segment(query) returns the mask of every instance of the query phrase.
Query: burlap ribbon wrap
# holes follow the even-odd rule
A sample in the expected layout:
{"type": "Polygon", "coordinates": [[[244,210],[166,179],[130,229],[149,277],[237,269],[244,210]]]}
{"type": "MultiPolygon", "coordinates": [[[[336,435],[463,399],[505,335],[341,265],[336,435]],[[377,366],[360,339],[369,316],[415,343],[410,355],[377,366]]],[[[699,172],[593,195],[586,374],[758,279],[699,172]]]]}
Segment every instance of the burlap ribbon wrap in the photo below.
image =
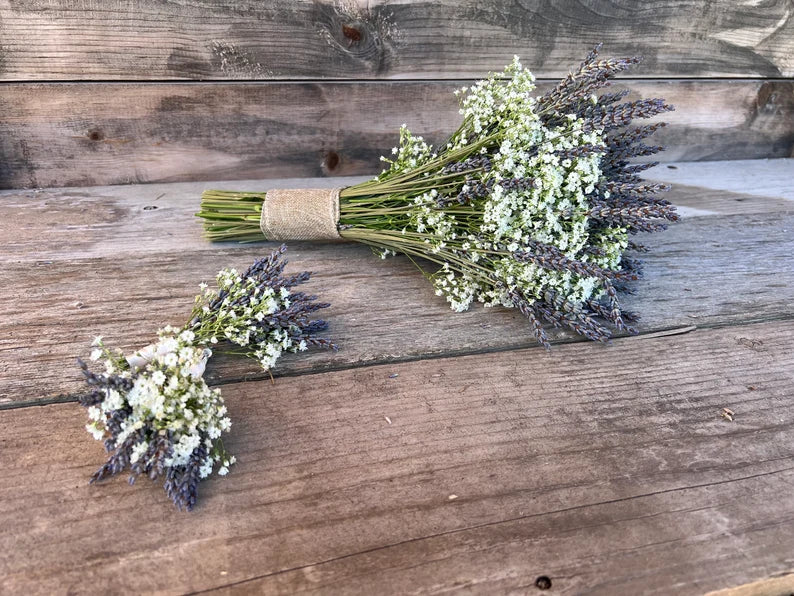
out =
{"type": "Polygon", "coordinates": [[[283,241],[288,240],[341,240],[338,229],[339,213],[339,195],[341,188],[332,189],[273,189],[267,191],[260,219],[260,228],[267,239],[283,241]]]}

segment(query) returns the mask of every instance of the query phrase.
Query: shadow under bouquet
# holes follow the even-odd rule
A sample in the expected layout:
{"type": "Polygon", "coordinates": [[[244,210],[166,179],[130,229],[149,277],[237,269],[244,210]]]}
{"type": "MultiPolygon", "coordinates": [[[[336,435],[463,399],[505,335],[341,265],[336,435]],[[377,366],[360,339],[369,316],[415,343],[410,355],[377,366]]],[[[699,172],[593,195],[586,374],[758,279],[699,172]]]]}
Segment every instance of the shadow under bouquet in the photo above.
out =
{"type": "Polygon", "coordinates": [[[465,311],[473,302],[517,308],[528,318],[538,343],[550,346],[542,323],[568,328],[592,340],[607,341],[613,329],[635,332],[628,324],[637,317],[621,310],[617,293],[640,275],[640,262],[626,254],[645,250],[629,240],[631,233],[659,231],[678,218],[672,205],[659,195],[669,187],[644,182],[639,175],[655,163],[631,163],[631,158],[652,155],[663,148],[642,143],[664,123],[630,127],[634,119],[646,119],[673,109],[661,99],[622,101],[628,92],[597,94],[614,76],[640,61],[636,58],[600,59],[597,46],[577,69],[547,93],[535,96],[535,77],[516,60],[503,71],[460,91],[462,124],[444,144],[434,148],[402,126],[399,145],[385,161],[389,167],[375,179],[352,187],[333,189],[275,189],[264,192],[205,191],[199,214],[211,241],[302,240],[350,240],[370,245],[382,258],[400,253],[412,259],[454,311],[465,311]]]}

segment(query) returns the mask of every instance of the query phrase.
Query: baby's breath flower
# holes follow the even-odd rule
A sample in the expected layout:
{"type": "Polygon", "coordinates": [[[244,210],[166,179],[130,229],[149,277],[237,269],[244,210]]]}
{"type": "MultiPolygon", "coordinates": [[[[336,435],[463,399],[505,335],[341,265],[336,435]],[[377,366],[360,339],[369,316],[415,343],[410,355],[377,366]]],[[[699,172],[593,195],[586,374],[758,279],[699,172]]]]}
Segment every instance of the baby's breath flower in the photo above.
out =
{"type": "MultiPolygon", "coordinates": [[[[664,124],[627,128],[634,119],[651,117],[673,109],[658,98],[619,103],[625,92],[595,95],[613,76],[638,62],[635,58],[599,59],[597,47],[575,71],[544,95],[535,95],[535,78],[516,58],[504,71],[457,91],[463,123],[438,151],[403,125],[387,168],[374,180],[340,190],[339,233],[343,238],[368,244],[382,259],[397,252],[431,261],[435,270],[426,273],[438,295],[445,297],[454,311],[466,310],[473,302],[516,308],[529,319],[538,342],[549,346],[541,321],[557,327],[565,326],[590,339],[605,341],[611,336],[604,322],[620,330],[633,331],[625,322],[633,318],[620,310],[617,290],[639,276],[636,261],[625,257],[629,233],[654,231],[677,219],[674,208],[657,194],[667,189],[665,185],[644,184],[639,175],[650,164],[630,164],[629,158],[653,154],[662,148],[639,143],[664,124]]],[[[261,239],[257,215],[265,194],[207,191],[200,215],[212,240],[261,239]]],[[[263,367],[274,357],[266,351],[263,367]]]]}
{"type": "Polygon", "coordinates": [[[242,274],[233,269],[222,270],[217,276],[218,292],[206,291],[194,309],[187,333],[194,333],[197,340],[215,344],[219,336],[242,349],[237,351],[258,360],[263,370],[270,370],[283,352],[297,352],[312,346],[336,349],[333,343],[314,334],[327,328],[326,321],[310,319],[311,314],[330,305],[316,301],[317,297],[294,291],[294,287],[309,280],[310,274],[306,272],[284,277],[283,271],[287,262],[282,257],[287,247],[282,246],[267,258],[257,261],[242,274]]]}
{"type": "MultiPolygon", "coordinates": [[[[199,477],[206,477],[218,461],[230,461],[220,440],[220,434],[231,426],[219,390],[208,388],[202,377],[178,365],[180,359],[192,366],[206,362],[207,350],[191,344],[195,334],[182,332],[176,336],[167,334],[175,329],[162,330],[159,341],[146,349],[138,352],[138,360],[129,361],[116,373],[97,374],[89,372],[85,363],[81,365],[92,391],[81,399],[92,421],[86,428],[96,439],[104,440],[111,457],[92,477],[92,483],[129,467],[131,482],[142,473],[153,478],[166,474],[166,491],[179,508],[191,509],[195,503],[199,477]],[[145,353],[148,358],[140,359],[140,353],[145,353]]],[[[228,464],[223,468],[228,472],[228,464]]]]}
{"type": "Polygon", "coordinates": [[[85,428],[96,440],[102,440],[111,457],[92,477],[92,483],[129,467],[131,484],[141,473],[154,479],[165,475],[165,490],[179,508],[192,509],[196,502],[198,483],[216,468],[219,475],[226,475],[236,459],[225,451],[220,437],[233,426],[219,390],[208,387],[203,377],[206,364],[212,353],[208,346],[220,344],[219,336],[244,349],[247,355],[255,357],[265,369],[270,369],[284,351],[302,351],[310,346],[335,347],[329,340],[315,337],[315,333],[328,327],[324,320],[310,320],[310,314],[329,305],[316,302],[316,297],[292,291],[293,287],[308,280],[308,272],[284,277],[285,261],[281,258],[287,247],[283,246],[267,258],[257,261],[242,274],[233,269],[223,269],[217,276],[218,290],[211,290],[203,283],[189,322],[182,329],[168,325],[158,331],[158,341],[127,356],[108,350],[99,337],[94,340],[91,361],[103,360],[105,372],[98,374],[89,371],[86,364],[79,362],[91,391],[80,399],[91,421],[85,428]]]}
{"type": "Polygon", "coordinates": [[[637,278],[637,273],[623,257],[628,233],[653,229],[652,218],[677,219],[670,205],[652,196],[661,186],[642,187],[636,174],[642,166],[627,166],[626,157],[649,150],[631,145],[654,130],[614,134],[611,130],[628,124],[631,119],[651,116],[671,109],[660,100],[645,100],[615,107],[612,95],[594,99],[592,91],[635,59],[596,61],[596,49],[577,72],[544,96],[534,98],[535,77],[521,66],[518,56],[503,72],[458,91],[463,122],[439,155],[404,125],[400,130],[400,145],[391,166],[374,181],[341,192],[341,236],[370,244],[381,258],[397,252],[424,257],[441,266],[429,276],[437,295],[444,296],[454,311],[467,310],[472,302],[518,308],[532,323],[538,342],[549,345],[539,320],[566,326],[592,339],[606,340],[610,333],[593,319],[597,316],[629,332],[616,300],[617,284],[637,278]],[[380,222],[376,216],[383,204],[390,206],[380,222]]]}

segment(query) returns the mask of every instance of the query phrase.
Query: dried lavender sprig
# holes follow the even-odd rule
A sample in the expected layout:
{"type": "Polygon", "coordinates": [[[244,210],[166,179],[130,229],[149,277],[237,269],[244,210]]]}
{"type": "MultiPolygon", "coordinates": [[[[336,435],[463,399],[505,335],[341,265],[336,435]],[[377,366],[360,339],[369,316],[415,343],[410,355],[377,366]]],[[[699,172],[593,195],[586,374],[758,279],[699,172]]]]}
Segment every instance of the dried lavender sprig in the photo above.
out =
{"type": "Polygon", "coordinates": [[[312,273],[306,272],[285,276],[284,271],[287,261],[283,257],[287,247],[283,245],[267,257],[256,261],[242,273],[227,268],[218,274],[218,290],[212,290],[203,284],[202,295],[197,298],[188,328],[196,333],[198,340],[214,345],[225,340],[235,345],[235,352],[257,359],[265,370],[269,370],[284,351],[302,351],[311,346],[338,349],[330,339],[316,337],[315,333],[325,330],[328,325],[324,320],[311,318],[312,313],[329,307],[329,303],[317,302],[317,296],[290,290],[296,286],[309,280],[312,273]]]}
{"type": "MultiPolygon", "coordinates": [[[[436,150],[402,128],[400,147],[394,149],[391,167],[374,180],[341,191],[341,236],[373,246],[385,254],[399,252],[428,259],[440,267],[431,277],[438,294],[446,296],[454,310],[464,310],[474,300],[516,307],[526,315],[540,344],[549,342],[537,329],[539,319],[570,328],[593,340],[606,341],[610,332],[595,319],[602,319],[619,330],[628,330],[617,300],[617,292],[641,273],[637,263],[621,257],[627,245],[627,233],[659,229],[677,217],[669,202],[659,196],[666,188],[642,183],[639,174],[650,166],[628,162],[633,157],[652,154],[662,149],[640,143],[664,124],[627,128],[635,118],[650,118],[673,108],[659,98],[622,102],[628,91],[594,95],[618,73],[639,62],[638,58],[599,59],[597,46],[579,67],[551,91],[538,99],[530,97],[534,79],[516,62],[504,72],[508,80],[492,77],[475,85],[462,102],[463,124],[446,145],[436,150]],[[600,296],[599,308],[589,306],[600,296]],[[558,188],[561,179],[568,185],[558,188]]],[[[226,195],[212,191],[204,216],[210,221],[216,208],[226,217],[222,202],[226,195]]],[[[220,227],[214,223],[207,229],[217,237],[220,227]]]]}
{"type": "MultiPolygon", "coordinates": [[[[284,276],[286,262],[282,257],[286,249],[282,247],[268,257],[258,260],[241,275],[231,269],[221,272],[225,284],[216,292],[207,290],[199,296],[189,323],[181,329],[166,327],[160,331],[160,340],[128,357],[106,349],[98,337],[91,360],[105,359],[105,372],[100,374],[90,371],[87,364],[78,360],[90,391],[79,397],[92,422],[86,428],[103,443],[110,456],[91,478],[92,483],[128,469],[130,485],[142,474],[153,480],[165,475],[164,489],[178,508],[188,510],[194,507],[200,480],[212,473],[214,465],[220,464],[217,474],[224,475],[235,460],[224,451],[220,436],[231,424],[218,389],[209,389],[203,378],[204,367],[211,351],[204,346],[217,342],[213,334],[221,323],[230,324],[225,317],[248,328],[251,350],[260,350],[271,366],[283,350],[298,350],[313,346],[336,348],[332,341],[314,335],[328,327],[325,321],[312,319],[310,314],[329,305],[317,301],[317,297],[303,292],[290,292],[290,288],[309,280],[310,272],[284,276]]],[[[239,338],[229,331],[231,341],[239,338]]]]}
{"type": "Polygon", "coordinates": [[[680,218],[676,212],[674,207],[670,205],[647,205],[643,204],[628,206],[615,206],[604,204],[596,204],[587,211],[590,217],[611,221],[635,221],[639,219],[656,218],[666,219],[670,221],[676,221],[680,218]]]}
{"type": "Polygon", "coordinates": [[[530,321],[534,335],[539,344],[547,349],[550,349],[550,343],[547,335],[537,314],[537,307],[525,299],[519,292],[513,290],[509,292],[509,296],[512,302],[526,318],[530,321]]]}
{"type": "Polygon", "coordinates": [[[140,356],[121,358],[105,348],[100,339],[95,340],[96,349],[91,360],[105,359],[105,373],[97,374],[90,371],[85,363],[79,362],[92,393],[80,400],[87,409],[91,421],[86,427],[97,439],[102,440],[109,455],[108,460],[90,477],[91,484],[128,469],[130,485],[142,474],[153,480],[184,466],[191,466],[191,483],[187,490],[169,492],[176,505],[189,510],[194,506],[198,480],[211,474],[214,465],[220,463],[219,474],[224,475],[234,460],[224,450],[219,436],[231,426],[219,390],[208,388],[202,377],[208,351],[193,345],[194,333],[184,330],[176,336],[164,331],[158,342],[153,345],[149,359],[139,363],[140,356]]]}
{"type": "Polygon", "coordinates": [[[172,466],[167,469],[164,487],[168,495],[179,509],[189,511],[193,509],[197,500],[198,485],[201,479],[200,471],[203,461],[207,455],[207,449],[200,445],[191,455],[187,464],[176,467],[172,466]]]}
{"type": "Polygon", "coordinates": [[[627,89],[625,89],[620,91],[612,93],[607,93],[601,94],[598,98],[598,105],[605,106],[613,104],[619,101],[628,95],[630,91],[627,89]]]}
{"type": "Polygon", "coordinates": [[[492,167],[492,163],[490,157],[486,155],[477,155],[460,162],[454,162],[449,164],[442,168],[441,172],[445,174],[452,173],[458,173],[469,172],[480,169],[486,172],[490,171],[492,167]]]}
{"type": "Polygon", "coordinates": [[[639,118],[649,118],[673,110],[673,107],[665,103],[664,99],[644,99],[616,105],[610,105],[599,110],[595,110],[594,114],[585,121],[584,130],[598,130],[609,131],[627,126],[633,120],[639,118]]]}
{"type": "Polygon", "coordinates": [[[570,107],[584,100],[590,96],[597,90],[609,84],[609,80],[618,73],[639,63],[641,59],[637,57],[597,60],[599,45],[589,54],[576,73],[571,73],[554,88],[538,99],[538,108],[541,113],[566,113],[570,107]]]}
{"type": "Polygon", "coordinates": [[[78,401],[82,406],[87,407],[93,406],[105,399],[108,390],[114,390],[122,392],[128,391],[133,387],[134,377],[124,377],[117,374],[112,374],[98,375],[89,370],[88,365],[81,359],[77,357],[77,363],[80,368],[86,382],[92,390],[88,393],[82,394],[78,397],[78,401]]]}
{"type": "Polygon", "coordinates": [[[544,294],[543,300],[539,302],[539,308],[544,315],[560,321],[566,326],[578,334],[592,340],[604,343],[612,337],[607,329],[596,322],[593,317],[598,315],[581,304],[572,303],[552,290],[547,290],[544,294]]]}
{"type": "Polygon", "coordinates": [[[513,255],[518,261],[531,261],[546,269],[560,271],[568,271],[582,277],[593,277],[606,282],[616,279],[626,279],[635,280],[632,274],[625,271],[606,269],[594,264],[572,259],[566,255],[557,247],[537,242],[530,242],[526,249],[516,251],[513,255]]]}
{"type": "Polygon", "coordinates": [[[592,154],[602,154],[607,152],[607,148],[601,146],[590,144],[580,146],[569,149],[560,149],[554,152],[559,158],[560,160],[567,159],[573,159],[583,157],[592,154]]]}

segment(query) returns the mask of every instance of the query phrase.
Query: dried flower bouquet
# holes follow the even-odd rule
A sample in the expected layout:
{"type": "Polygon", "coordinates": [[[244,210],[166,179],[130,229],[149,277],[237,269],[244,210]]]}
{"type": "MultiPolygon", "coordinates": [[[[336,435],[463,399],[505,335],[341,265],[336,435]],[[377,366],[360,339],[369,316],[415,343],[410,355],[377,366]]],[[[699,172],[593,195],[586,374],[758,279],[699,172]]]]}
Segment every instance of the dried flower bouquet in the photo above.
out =
{"type": "Polygon", "coordinates": [[[79,398],[91,421],[86,427],[96,440],[103,440],[110,457],[91,478],[91,483],[129,468],[131,484],[138,476],[165,477],[164,488],[178,508],[190,510],[196,503],[198,484],[216,469],[222,477],[236,460],[224,450],[221,435],[230,429],[231,423],[219,389],[209,387],[203,377],[207,361],[215,348],[255,358],[264,370],[269,371],[283,352],[303,351],[312,346],[336,348],[330,341],[314,334],[327,328],[326,321],[311,318],[312,313],[329,305],[292,288],[310,279],[310,272],[284,277],[285,260],[281,257],[287,248],[283,246],[268,257],[257,261],[242,274],[231,268],[220,271],[217,276],[217,291],[202,284],[189,320],[181,329],[168,326],[160,330],[157,342],[129,356],[105,347],[100,337],[95,340],[91,360],[104,362],[104,372],[92,373],[84,362],[79,362],[91,391],[79,398]]]}
{"type": "Polygon", "coordinates": [[[207,235],[212,241],[339,238],[368,244],[383,257],[399,253],[429,261],[434,267],[424,274],[455,311],[466,310],[473,301],[517,308],[528,318],[539,343],[549,346],[542,322],[569,328],[592,340],[605,341],[612,335],[608,327],[634,332],[627,324],[637,317],[621,311],[617,292],[640,274],[639,262],[624,253],[644,249],[629,240],[630,233],[659,231],[678,218],[672,205],[659,195],[668,187],[644,182],[639,174],[655,163],[631,164],[630,158],[655,154],[663,148],[641,143],[664,123],[629,128],[632,121],[672,110],[661,98],[621,102],[627,92],[596,95],[616,74],[639,62],[637,58],[600,59],[597,46],[577,69],[546,94],[534,97],[535,79],[516,59],[504,72],[460,90],[463,123],[444,145],[434,148],[402,126],[399,145],[388,160],[389,168],[374,180],[332,192],[311,190],[253,192],[205,191],[199,216],[203,218],[207,235]],[[295,225],[317,216],[316,225],[295,225]]]}

